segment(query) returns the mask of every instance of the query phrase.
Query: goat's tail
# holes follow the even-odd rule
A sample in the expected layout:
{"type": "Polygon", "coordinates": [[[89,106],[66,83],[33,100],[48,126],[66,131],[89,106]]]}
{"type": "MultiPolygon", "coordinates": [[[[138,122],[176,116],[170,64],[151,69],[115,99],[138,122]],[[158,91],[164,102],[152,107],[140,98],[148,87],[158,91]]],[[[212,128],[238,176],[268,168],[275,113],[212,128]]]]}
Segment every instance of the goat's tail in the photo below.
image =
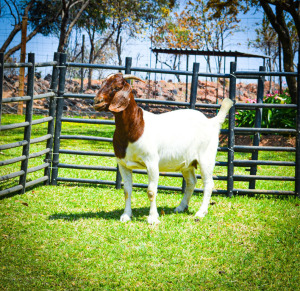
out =
{"type": "Polygon", "coordinates": [[[228,98],[225,98],[222,103],[221,106],[220,110],[216,117],[214,118],[220,125],[224,123],[226,116],[228,112],[232,106],[233,105],[233,101],[228,98]]]}

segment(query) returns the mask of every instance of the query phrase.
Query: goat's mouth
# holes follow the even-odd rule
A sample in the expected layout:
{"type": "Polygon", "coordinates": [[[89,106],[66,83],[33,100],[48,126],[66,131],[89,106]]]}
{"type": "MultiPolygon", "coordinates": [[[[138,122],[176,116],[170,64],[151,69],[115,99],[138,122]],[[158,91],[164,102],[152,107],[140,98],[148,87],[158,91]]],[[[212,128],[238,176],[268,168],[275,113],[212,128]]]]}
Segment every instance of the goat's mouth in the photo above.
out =
{"type": "Polygon", "coordinates": [[[103,101],[104,102],[98,102],[94,104],[94,109],[97,111],[102,111],[107,110],[108,106],[108,105],[107,103],[103,101]]]}

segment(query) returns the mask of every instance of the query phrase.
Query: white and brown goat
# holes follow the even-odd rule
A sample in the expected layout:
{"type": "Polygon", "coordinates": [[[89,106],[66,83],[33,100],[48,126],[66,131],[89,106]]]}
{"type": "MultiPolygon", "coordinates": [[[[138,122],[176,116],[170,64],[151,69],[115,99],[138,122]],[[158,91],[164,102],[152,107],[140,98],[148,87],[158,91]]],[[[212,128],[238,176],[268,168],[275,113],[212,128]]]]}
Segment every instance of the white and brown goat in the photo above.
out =
{"type": "Polygon", "coordinates": [[[122,221],[129,221],[132,214],[131,205],[132,183],[132,169],[147,169],[149,182],[147,192],[150,203],[150,212],[148,218],[148,224],[154,224],[159,223],[156,201],[159,171],[181,171],[186,182],[185,194],[180,204],[174,212],[183,212],[187,208],[196,183],[195,169],[199,163],[204,186],[204,196],[202,205],[196,215],[198,217],[204,217],[208,211],[208,207],[214,183],[212,178],[218,144],[220,127],[233,103],[229,98],[224,99],[218,115],[213,118],[209,119],[199,111],[188,109],[183,109],[157,115],[143,110],[136,104],[131,86],[127,83],[125,79],[137,79],[143,81],[135,76],[118,73],[106,78],[95,98],[94,108],[98,111],[109,111],[114,114],[116,127],[113,139],[113,145],[115,154],[124,183],[125,209],[120,219],[122,221]]]}

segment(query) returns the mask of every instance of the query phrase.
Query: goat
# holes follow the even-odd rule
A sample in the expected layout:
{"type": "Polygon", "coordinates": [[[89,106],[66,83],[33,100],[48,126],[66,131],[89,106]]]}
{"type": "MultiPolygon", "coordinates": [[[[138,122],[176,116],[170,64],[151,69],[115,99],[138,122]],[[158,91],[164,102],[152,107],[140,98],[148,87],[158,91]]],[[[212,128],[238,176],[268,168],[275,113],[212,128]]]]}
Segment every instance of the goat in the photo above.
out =
{"type": "Polygon", "coordinates": [[[146,169],[148,176],[148,185],[147,194],[150,201],[150,212],[148,218],[148,224],[154,224],[159,223],[159,215],[157,210],[156,201],[159,171],[180,171],[186,182],[186,186],[184,196],[180,204],[174,211],[179,213],[187,210],[196,182],[195,169],[199,163],[204,187],[204,196],[202,204],[195,217],[203,217],[207,214],[209,202],[214,184],[212,177],[218,145],[220,128],[233,102],[225,97],[218,115],[210,119],[206,118],[204,114],[196,110],[184,109],[161,114],[155,114],[145,111],[136,104],[131,86],[125,80],[130,79],[143,80],[132,75],[124,75],[117,73],[107,77],[104,81],[94,100],[94,108],[98,111],[111,111],[115,117],[115,130],[113,138],[113,145],[115,154],[124,183],[125,209],[120,219],[124,222],[129,221],[132,215],[131,205],[132,183],[132,169],[146,169]]]}

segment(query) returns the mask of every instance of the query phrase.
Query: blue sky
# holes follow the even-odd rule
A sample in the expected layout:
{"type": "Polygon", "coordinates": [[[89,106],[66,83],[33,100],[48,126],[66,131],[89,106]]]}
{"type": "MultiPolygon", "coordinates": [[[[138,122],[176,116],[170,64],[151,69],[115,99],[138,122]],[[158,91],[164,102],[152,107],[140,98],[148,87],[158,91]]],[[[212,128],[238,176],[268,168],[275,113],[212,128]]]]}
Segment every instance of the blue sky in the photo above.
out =
{"type": "MultiPolygon", "coordinates": [[[[262,13],[258,13],[254,15],[250,13],[246,15],[241,15],[241,20],[240,27],[243,28],[228,39],[226,50],[248,52],[258,54],[261,53],[248,47],[247,42],[255,38],[255,24],[261,21],[262,13]]],[[[132,57],[134,66],[138,65],[144,67],[146,66],[155,67],[155,56],[150,51],[151,44],[149,40],[140,38],[142,39],[129,40],[124,46],[124,50],[122,55],[124,61],[126,56],[132,57]]],[[[36,35],[27,45],[27,53],[32,52],[36,54],[36,61],[50,61],[53,57],[53,53],[57,50],[58,40],[56,37],[45,37],[41,35],[36,35]]],[[[238,70],[257,70],[260,65],[262,65],[262,60],[252,58],[248,59],[240,58],[238,61],[238,70]]],[[[7,17],[2,17],[0,20],[0,45],[4,42],[11,29],[11,23],[7,17]]],[[[190,60],[190,68],[192,68],[192,62],[195,61],[200,62],[200,71],[206,71],[206,67],[204,59],[200,57],[195,58],[191,57],[190,60]]],[[[12,45],[16,44],[21,38],[19,33],[12,44],[12,45]]],[[[180,68],[184,70],[186,66],[184,59],[180,68]]],[[[229,58],[227,61],[226,68],[229,68],[229,62],[234,60],[229,58]]],[[[15,58],[19,58],[20,51],[15,54],[15,58]]]]}

